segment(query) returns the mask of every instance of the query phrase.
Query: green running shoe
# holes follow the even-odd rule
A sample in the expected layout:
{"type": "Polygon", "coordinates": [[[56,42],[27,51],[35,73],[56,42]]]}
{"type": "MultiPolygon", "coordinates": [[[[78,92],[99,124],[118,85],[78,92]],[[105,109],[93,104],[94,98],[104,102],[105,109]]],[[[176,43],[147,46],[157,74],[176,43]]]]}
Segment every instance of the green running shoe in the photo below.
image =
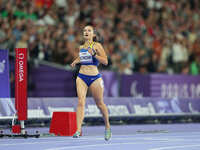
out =
{"type": "Polygon", "coordinates": [[[82,134],[78,131],[77,130],[73,136],[73,138],[79,138],[81,135],[82,134]]]}
{"type": "Polygon", "coordinates": [[[107,142],[111,137],[112,136],[111,129],[106,129],[105,132],[105,136],[104,137],[107,142]]]}

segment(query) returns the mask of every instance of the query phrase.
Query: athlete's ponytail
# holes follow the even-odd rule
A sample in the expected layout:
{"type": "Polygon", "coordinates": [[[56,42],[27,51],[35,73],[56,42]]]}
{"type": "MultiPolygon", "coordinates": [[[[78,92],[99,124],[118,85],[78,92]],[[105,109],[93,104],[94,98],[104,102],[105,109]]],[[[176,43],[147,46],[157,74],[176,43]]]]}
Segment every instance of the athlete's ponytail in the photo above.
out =
{"type": "Polygon", "coordinates": [[[93,37],[93,41],[96,42],[104,43],[103,42],[103,38],[101,37],[99,31],[98,33],[96,29],[94,29],[94,32],[95,36],[93,37]]]}
{"type": "Polygon", "coordinates": [[[97,37],[98,39],[97,34],[98,34],[95,28],[94,31],[93,31],[95,36],[93,37],[93,41],[95,42],[99,42],[98,41],[97,37]]]}

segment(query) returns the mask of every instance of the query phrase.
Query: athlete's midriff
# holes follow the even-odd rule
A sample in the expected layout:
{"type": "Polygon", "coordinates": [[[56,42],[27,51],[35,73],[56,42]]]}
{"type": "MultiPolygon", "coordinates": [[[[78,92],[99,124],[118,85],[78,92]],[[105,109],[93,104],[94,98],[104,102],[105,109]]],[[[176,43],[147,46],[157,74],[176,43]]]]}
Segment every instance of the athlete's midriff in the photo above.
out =
{"type": "Polygon", "coordinates": [[[99,72],[97,68],[97,66],[93,65],[81,65],[81,67],[79,73],[81,73],[87,75],[93,75],[91,76],[99,74],[99,72]]]}

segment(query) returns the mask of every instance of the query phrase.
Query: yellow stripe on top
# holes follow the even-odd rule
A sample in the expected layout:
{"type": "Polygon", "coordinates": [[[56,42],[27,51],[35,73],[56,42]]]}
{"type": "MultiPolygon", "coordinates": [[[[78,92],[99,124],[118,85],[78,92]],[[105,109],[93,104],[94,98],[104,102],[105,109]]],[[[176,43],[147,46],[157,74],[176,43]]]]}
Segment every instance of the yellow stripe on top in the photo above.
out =
{"type": "Polygon", "coordinates": [[[90,48],[94,48],[93,47],[95,43],[96,42],[92,42],[89,46],[90,48]]]}

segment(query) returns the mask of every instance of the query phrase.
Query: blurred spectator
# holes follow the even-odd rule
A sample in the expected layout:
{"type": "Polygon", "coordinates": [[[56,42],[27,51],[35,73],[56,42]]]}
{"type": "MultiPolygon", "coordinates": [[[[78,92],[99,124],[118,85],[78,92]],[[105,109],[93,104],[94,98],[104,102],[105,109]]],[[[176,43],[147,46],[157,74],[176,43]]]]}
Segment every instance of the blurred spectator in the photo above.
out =
{"type": "Polygon", "coordinates": [[[0,27],[0,49],[6,49],[7,48],[6,39],[7,39],[6,32],[6,25],[5,24],[1,24],[0,27]]]}
{"type": "Polygon", "coordinates": [[[17,40],[16,47],[17,48],[28,48],[28,36],[25,32],[22,36],[22,37],[18,42],[17,40]]]}
{"type": "Polygon", "coordinates": [[[188,75],[190,72],[190,67],[188,63],[186,63],[188,62],[184,63],[181,69],[182,69],[181,72],[181,74],[188,75]]]}
{"type": "Polygon", "coordinates": [[[182,35],[181,37],[175,38],[175,41],[172,46],[172,58],[174,65],[174,70],[176,73],[180,73],[184,63],[188,61],[188,51],[185,46],[182,39],[182,35]]]}
{"type": "Polygon", "coordinates": [[[195,56],[195,60],[191,63],[190,68],[191,74],[194,75],[199,75],[200,73],[200,55],[196,55],[198,56],[195,56]]]}

